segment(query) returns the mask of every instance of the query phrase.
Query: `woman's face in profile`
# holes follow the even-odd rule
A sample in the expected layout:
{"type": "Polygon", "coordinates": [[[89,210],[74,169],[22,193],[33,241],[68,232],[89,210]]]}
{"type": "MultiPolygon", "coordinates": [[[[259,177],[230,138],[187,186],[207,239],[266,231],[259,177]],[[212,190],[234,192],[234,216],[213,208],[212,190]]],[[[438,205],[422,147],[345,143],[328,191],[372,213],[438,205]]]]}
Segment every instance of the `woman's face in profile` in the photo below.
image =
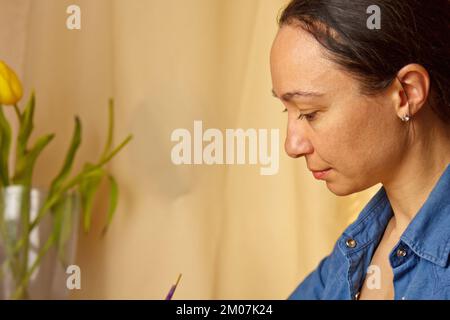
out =
{"type": "Polygon", "coordinates": [[[369,97],[360,93],[358,81],[353,78],[324,56],[325,50],[311,34],[296,26],[283,26],[278,32],[271,51],[271,67],[273,92],[282,102],[287,110],[288,119],[285,149],[288,155],[295,158],[304,156],[309,170],[318,171],[332,168],[324,178],[329,189],[337,195],[346,195],[366,189],[390,177],[394,177],[402,156],[405,152],[407,131],[395,112],[395,106],[400,103],[398,90],[392,85],[379,95],[369,97]]]}

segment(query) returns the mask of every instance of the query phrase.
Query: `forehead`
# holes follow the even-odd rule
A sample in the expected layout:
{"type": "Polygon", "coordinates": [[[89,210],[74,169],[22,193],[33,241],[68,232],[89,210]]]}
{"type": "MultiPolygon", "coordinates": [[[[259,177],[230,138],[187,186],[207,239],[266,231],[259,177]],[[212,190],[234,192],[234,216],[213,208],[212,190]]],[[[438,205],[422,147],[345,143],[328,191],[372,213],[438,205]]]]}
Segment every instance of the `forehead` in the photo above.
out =
{"type": "Polygon", "coordinates": [[[278,92],[301,88],[305,90],[312,90],[321,91],[330,90],[337,81],[341,81],[344,76],[334,63],[326,58],[324,54],[325,50],[315,38],[309,33],[298,27],[286,25],[279,30],[272,47],[270,59],[274,90],[278,92]]]}

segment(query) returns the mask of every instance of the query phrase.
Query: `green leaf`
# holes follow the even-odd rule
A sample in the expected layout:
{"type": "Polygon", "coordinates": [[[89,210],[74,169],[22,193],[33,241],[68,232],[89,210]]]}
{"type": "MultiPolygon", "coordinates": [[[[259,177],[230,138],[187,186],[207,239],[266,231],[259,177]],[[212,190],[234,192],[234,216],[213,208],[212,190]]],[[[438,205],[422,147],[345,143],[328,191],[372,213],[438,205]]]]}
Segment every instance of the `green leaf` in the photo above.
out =
{"type": "Polygon", "coordinates": [[[19,159],[17,163],[16,172],[13,178],[13,182],[16,184],[25,185],[30,185],[34,166],[37,159],[40,154],[43,150],[50,142],[54,138],[54,134],[50,134],[43,136],[38,139],[35,144],[24,156],[19,159]]]}
{"type": "Polygon", "coordinates": [[[102,154],[101,159],[104,159],[107,155],[111,148],[113,140],[114,128],[114,122],[115,124],[114,117],[114,101],[112,98],[109,100],[108,117],[108,123],[107,140],[102,154]]]}
{"type": "Polygon", "coordinates": [[[26,152],[27,144],[28,146],[28,141],[34,128],[33,121],[35,106],[35,96],[33,91],[31,96],[21,116],[20,126],[18,136],[17,150],[17,154],[18,160],[23,157],[26,152]]]}
{"type": "Polygon", "coordinates": [[[1,185],[5,186],[9,185],[9,158],[11,142],[11,129],[9,124],[3,113],[3,107],[0,103],[0,181],[1,185]]]}
{"type": "Polygon", "coordinates": [[[102,166],[108,162],[120,152],[133,138],[133,137],[134,136],[130,135],[125,139],[114,149],[104,158],[96,165],[98,166],[102,166]]]}
{"type": "MultiPolygon", "coordinates": [[[[82,211],[83,209],[84,198],[81,193],[82,193],[84,188],[85,187],[81,188],[85,181],[89,181],[89,179],[94,178],[98,176],[98,170],[103,170],[98,164],[94,165],[90,164],[86,164],[82,170],[77,175],[67,182],[66,182],[62,188],[56,191],[52,194],[48,196],[41,208],[40,208],[36,217],[32,222],[30,228],[32,230],[37,226],[47,213],[59,200],[62,195],[67,192],[73,188],[78,187],[79,192],[81,197],[80,201],[82,205],[82,211]]],[[[15,249],[18,250],[23,244],[23,242],[19,242],[15,249]]]]}
{"type": "MultiPolygon", "coordinates": [[[[83,215],[83,226],[85,233],[89,232],[91,225],[93,204],[95,195],[99,189],[100,183],[105,173],[105,172],[102,168],[98,168],[90,172],[88,177],[86,177],[80,181],[79,186],[79,190],[81,198],[81,204],[83,215]]],[[[90,164],[85,164],[85,170],[89,169],[94,165],[90,164]]]]}
{"type": "Polygon", "coordinates": [[[105,235],[112,221],[115,212],[117,207],[118,201],[119,192],[118,185],[115,179],[112,175],[108,175],[108,179],[110,187],[109,194],[109,204],[107,218],[107,222],[102,232],[102,235],[105,235]]]}
{"type": "Polygon", "coordinates": [[[60,171],[51,184],[50,191],[50,195],[56,190],[60,189],[63,183],[70,173],[72,168],[75,156],[78,149],[81,143],[81,124],[80,120],[77,116],[75,119],[75,127],[71,143],[66,156],[63,166],[60,171]]]}
{"type": "Polygon", "coordinates": [[[55,241],[57,252],[58,257],[63,266],[66,268],[67,266],[66,246],[71,235],[72,229],[74,210],[74,195],[70,194],[66,194],[60,201],[56,203],[52,210],[54,215],[53,214],[54,223],[55,241]]]}

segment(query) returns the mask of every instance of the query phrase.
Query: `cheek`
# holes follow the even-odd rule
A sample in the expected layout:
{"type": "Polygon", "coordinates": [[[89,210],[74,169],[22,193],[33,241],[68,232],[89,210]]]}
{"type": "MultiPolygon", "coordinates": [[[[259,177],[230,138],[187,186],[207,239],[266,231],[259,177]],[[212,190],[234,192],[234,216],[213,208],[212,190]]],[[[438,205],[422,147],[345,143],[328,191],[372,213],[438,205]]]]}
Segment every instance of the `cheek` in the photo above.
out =
{"type": "Polygon", "coordinates": [[[395,119],[392,119],[392,115],[379,105],[372,103],[363,102],[356,104],[354,103],[347,108],[342,108],[343,111],[330,115],[317,131],[317,135],[321,137],[315,143],[315,148],[322,158],[328,162],[339,171],[346,176],[350,178],[360,177],[366,175],[373,176],[386,162],[391,160],[393,156],[397,151],[398,143],[393,139],[398,133],[394,124],[395,119]]]}
{"type": "Polygon", "coordinates": [[[382,170],[389,162],[392,166],[403,150],[399,146],[403,138],[401,128],[401,123],[393,111],[393,107],[387,103],[383,104],[374,102],[364,106],[365,116],[360,116],[355,120],[357,132],[350,133],[355,136],[353,146],[355,153],[355,158],[363,163],[364,169],[367,173],[372,175],[381,174],[382,170]]]}
{"type": "Polygon", "coordinates": [[[338,170],[348,167],[352,167],[352,163],[354,160],[355,148],[359,149],[364,147],[363,139],[361,136],[361,131],[365,125],[360,121],[365,121],[360,116],[339,111],[334,112],[330,110],[323,114],[323,118],[315,126],[314,130],[315,134],[312,140],[315,150],[320,156],[323,159],[338,170]]]}

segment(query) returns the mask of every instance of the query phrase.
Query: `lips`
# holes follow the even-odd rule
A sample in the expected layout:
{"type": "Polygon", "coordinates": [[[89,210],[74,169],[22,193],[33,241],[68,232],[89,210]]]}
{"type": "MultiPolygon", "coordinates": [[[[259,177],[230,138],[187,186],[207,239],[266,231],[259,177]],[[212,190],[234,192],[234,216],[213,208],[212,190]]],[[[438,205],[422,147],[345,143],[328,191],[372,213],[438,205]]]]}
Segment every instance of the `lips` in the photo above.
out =
{"type": "Polygon", "coordinates": [[[325,171],[331,169],[331,168],[320,169],[316,169],[308,168],[310,171],[315,172],[320,172],[325,171]]]}
{"type": "Polygon", "coordinates": [[[329,169],[321,170],[311,170],[311,171],[313,175],[316,179],[324,179],[328,174],[331,170],[331,168],[327,168],[329,169]]]}

